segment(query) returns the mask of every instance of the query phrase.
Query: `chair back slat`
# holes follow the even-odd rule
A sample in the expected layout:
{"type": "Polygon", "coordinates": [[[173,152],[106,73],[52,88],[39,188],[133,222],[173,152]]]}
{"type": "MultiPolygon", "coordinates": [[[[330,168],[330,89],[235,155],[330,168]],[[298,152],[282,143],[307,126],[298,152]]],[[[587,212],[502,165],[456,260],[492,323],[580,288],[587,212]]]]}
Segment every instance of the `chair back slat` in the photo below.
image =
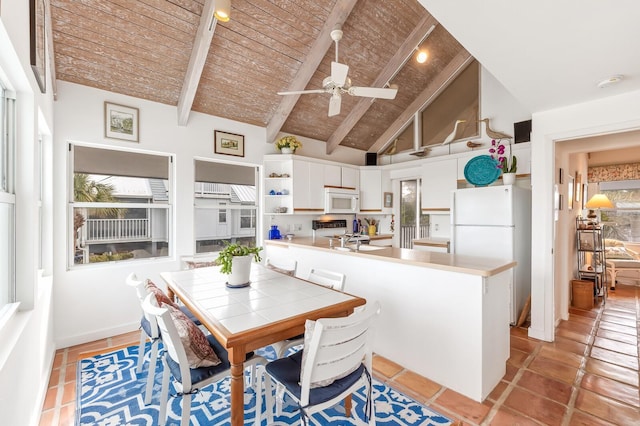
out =
{"type": "Polygon", "coordinates": [[[370,369],[372,340],[371,325],[373,317],[378,314],[380,308],[379,303],[375,302],[366,306],[361,310],[347,317],[339,318],[329,318],[317,320],[310,342],[305,346],[306,358],[301,379],[302,392],[301,397],[301,402],[308,402],[309,387],[311,383],[340,375],[347,372],[352,371],[365,361],[370,369]]]}
{"type": "Polygon", "coordinates": [[[332,288],[339,291],[343,291],[346,276],[344,274],[317,268],[312,268],[310,272],[308,277],[308,281],[321,285],[332,288]]]}
{"type": "Polygon", "coordinates": [[[297,265],[297,261],[290,259],[280,258],[266,257],[265,264],[268,268],[287,275],[294,276],[296,275],[297,265]]]}
{"type": "Polygon", "coordinates": [[[175,383],[178,392],[191,391],[191,377],[189,365],[186,353],[178,332],[168,309],[157,307],[154,295],[150,293],[145,299],[143,303],[143,310],[156,319],[158,327],[162,336],[162,340],[167,353],[180,367],[181,381],[175,383]]]}
{"type": "MultiPolygon", "coordinates": [[[[146,280],[139,280],[135,274],[131,273],[126,279],[127,285],[134,287],[136,291],[137,296],[139,299],[142,306],[149,293],[146,288],[146,280]]],[[[143,315],[145,319],[149,322],[149,338],[156,339],[160,337],[160,333],[157,322],[156,316],[149,313],[143,308],[143,315]]]]}

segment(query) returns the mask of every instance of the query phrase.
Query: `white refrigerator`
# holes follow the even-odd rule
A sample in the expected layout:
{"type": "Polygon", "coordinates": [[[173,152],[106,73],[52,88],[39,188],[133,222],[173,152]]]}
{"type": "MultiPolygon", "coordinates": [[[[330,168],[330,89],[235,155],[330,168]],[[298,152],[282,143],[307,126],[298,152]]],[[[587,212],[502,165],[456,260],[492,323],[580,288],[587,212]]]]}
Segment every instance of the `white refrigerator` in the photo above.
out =
{"type": "Polygon", "coordinates": [[[492,186],[461,189],[452,192],[451,233],[451,252],[457,254],[513,260],[517,261],[516,267],[511,270],[513,274],[510,290],[510,323],[515,324],[531,292],[531,191],[512,185],[492,186]]]}

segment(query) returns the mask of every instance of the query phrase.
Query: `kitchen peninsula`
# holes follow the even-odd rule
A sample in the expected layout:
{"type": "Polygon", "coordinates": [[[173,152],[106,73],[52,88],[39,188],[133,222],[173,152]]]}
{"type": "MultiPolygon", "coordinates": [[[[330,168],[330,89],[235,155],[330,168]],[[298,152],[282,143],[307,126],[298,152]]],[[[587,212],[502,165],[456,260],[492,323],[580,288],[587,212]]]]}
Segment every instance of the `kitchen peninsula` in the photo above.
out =
{"type": "Polygon", "coordinates": [[[362,246],[358,252],[330,247],[328,237],[265,241],[266,256],[285,256],[298,260],[297,276],[305,278],[311,268],[324,268],[346,274],[345,292],[371,300],[380,300],[382,310],[375,327],[374,352],[438,383],[477,401],[483,401],[504,376],[509,355],[509,294],[512,274],[508,272],[516,265],[511,261],[387,247],[362,246]]]}

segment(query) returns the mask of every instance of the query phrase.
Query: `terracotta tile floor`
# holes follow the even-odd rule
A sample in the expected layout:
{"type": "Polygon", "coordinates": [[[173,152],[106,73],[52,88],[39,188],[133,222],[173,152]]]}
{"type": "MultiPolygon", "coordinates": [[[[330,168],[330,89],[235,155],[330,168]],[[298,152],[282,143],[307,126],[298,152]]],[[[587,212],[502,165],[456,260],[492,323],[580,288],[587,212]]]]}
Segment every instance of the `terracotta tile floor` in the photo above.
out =
{"type": "MultiPolygon", "coordinates": [[[[485,401],[478,403],[381,357],[374,357],[374,368],[377,378],[454,420],[459,425],[623,425],[640,424],[639,359],[640,287],[619,285],[610,294],[605,306],[600,303],[590,311],[570,309],[570,319],[560,323],[556,331],[556,342],[550,343],[529,339],[525,328],[511,328],[511,356],[507,364],[507,373],[485,401]]],[[[75,413],[75,368],[79,353],[92,352],[128,344],[137,344],[139,331],[57,351],[41,418],[40,425],[73,425],[75,413]]]]}

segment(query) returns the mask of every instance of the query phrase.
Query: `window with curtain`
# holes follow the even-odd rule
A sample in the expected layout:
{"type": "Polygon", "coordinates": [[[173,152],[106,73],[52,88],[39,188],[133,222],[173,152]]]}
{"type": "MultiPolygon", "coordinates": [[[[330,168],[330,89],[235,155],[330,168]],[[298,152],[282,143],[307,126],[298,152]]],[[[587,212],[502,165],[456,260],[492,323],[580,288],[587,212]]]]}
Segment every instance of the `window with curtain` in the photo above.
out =
{"type": "Polygon", "coordinates": [[[238,243],[252,246],[256,246],[256,213],[257,209],[256,186],[256,177],[257,171],[255,167],[242,165],[201,160],[195,160],[195,209],[194,213],[195,253],[205,253],[216,252],[223,248],[226,242],[238,243]]]}
{"type": "Polygon", "coordinates": [[[70,222],[73,226],[70,230],[70,265],[81,265],[169,256],[171,251],[171,235],[170,228],[172,211],[171,176],[170,169],[172,158],[166,155],[74,145],[70,145],[73,167],[70,188],[70,222]]]}
{"type": "Polygon", "coordinates": [[[16,118],[15,97],[0,81],[0,235],[3,235],[0,239],[0,317],[9,304],[15,301],[15,210],[14,177],[14,160],[16,129],[16,118]]]}

